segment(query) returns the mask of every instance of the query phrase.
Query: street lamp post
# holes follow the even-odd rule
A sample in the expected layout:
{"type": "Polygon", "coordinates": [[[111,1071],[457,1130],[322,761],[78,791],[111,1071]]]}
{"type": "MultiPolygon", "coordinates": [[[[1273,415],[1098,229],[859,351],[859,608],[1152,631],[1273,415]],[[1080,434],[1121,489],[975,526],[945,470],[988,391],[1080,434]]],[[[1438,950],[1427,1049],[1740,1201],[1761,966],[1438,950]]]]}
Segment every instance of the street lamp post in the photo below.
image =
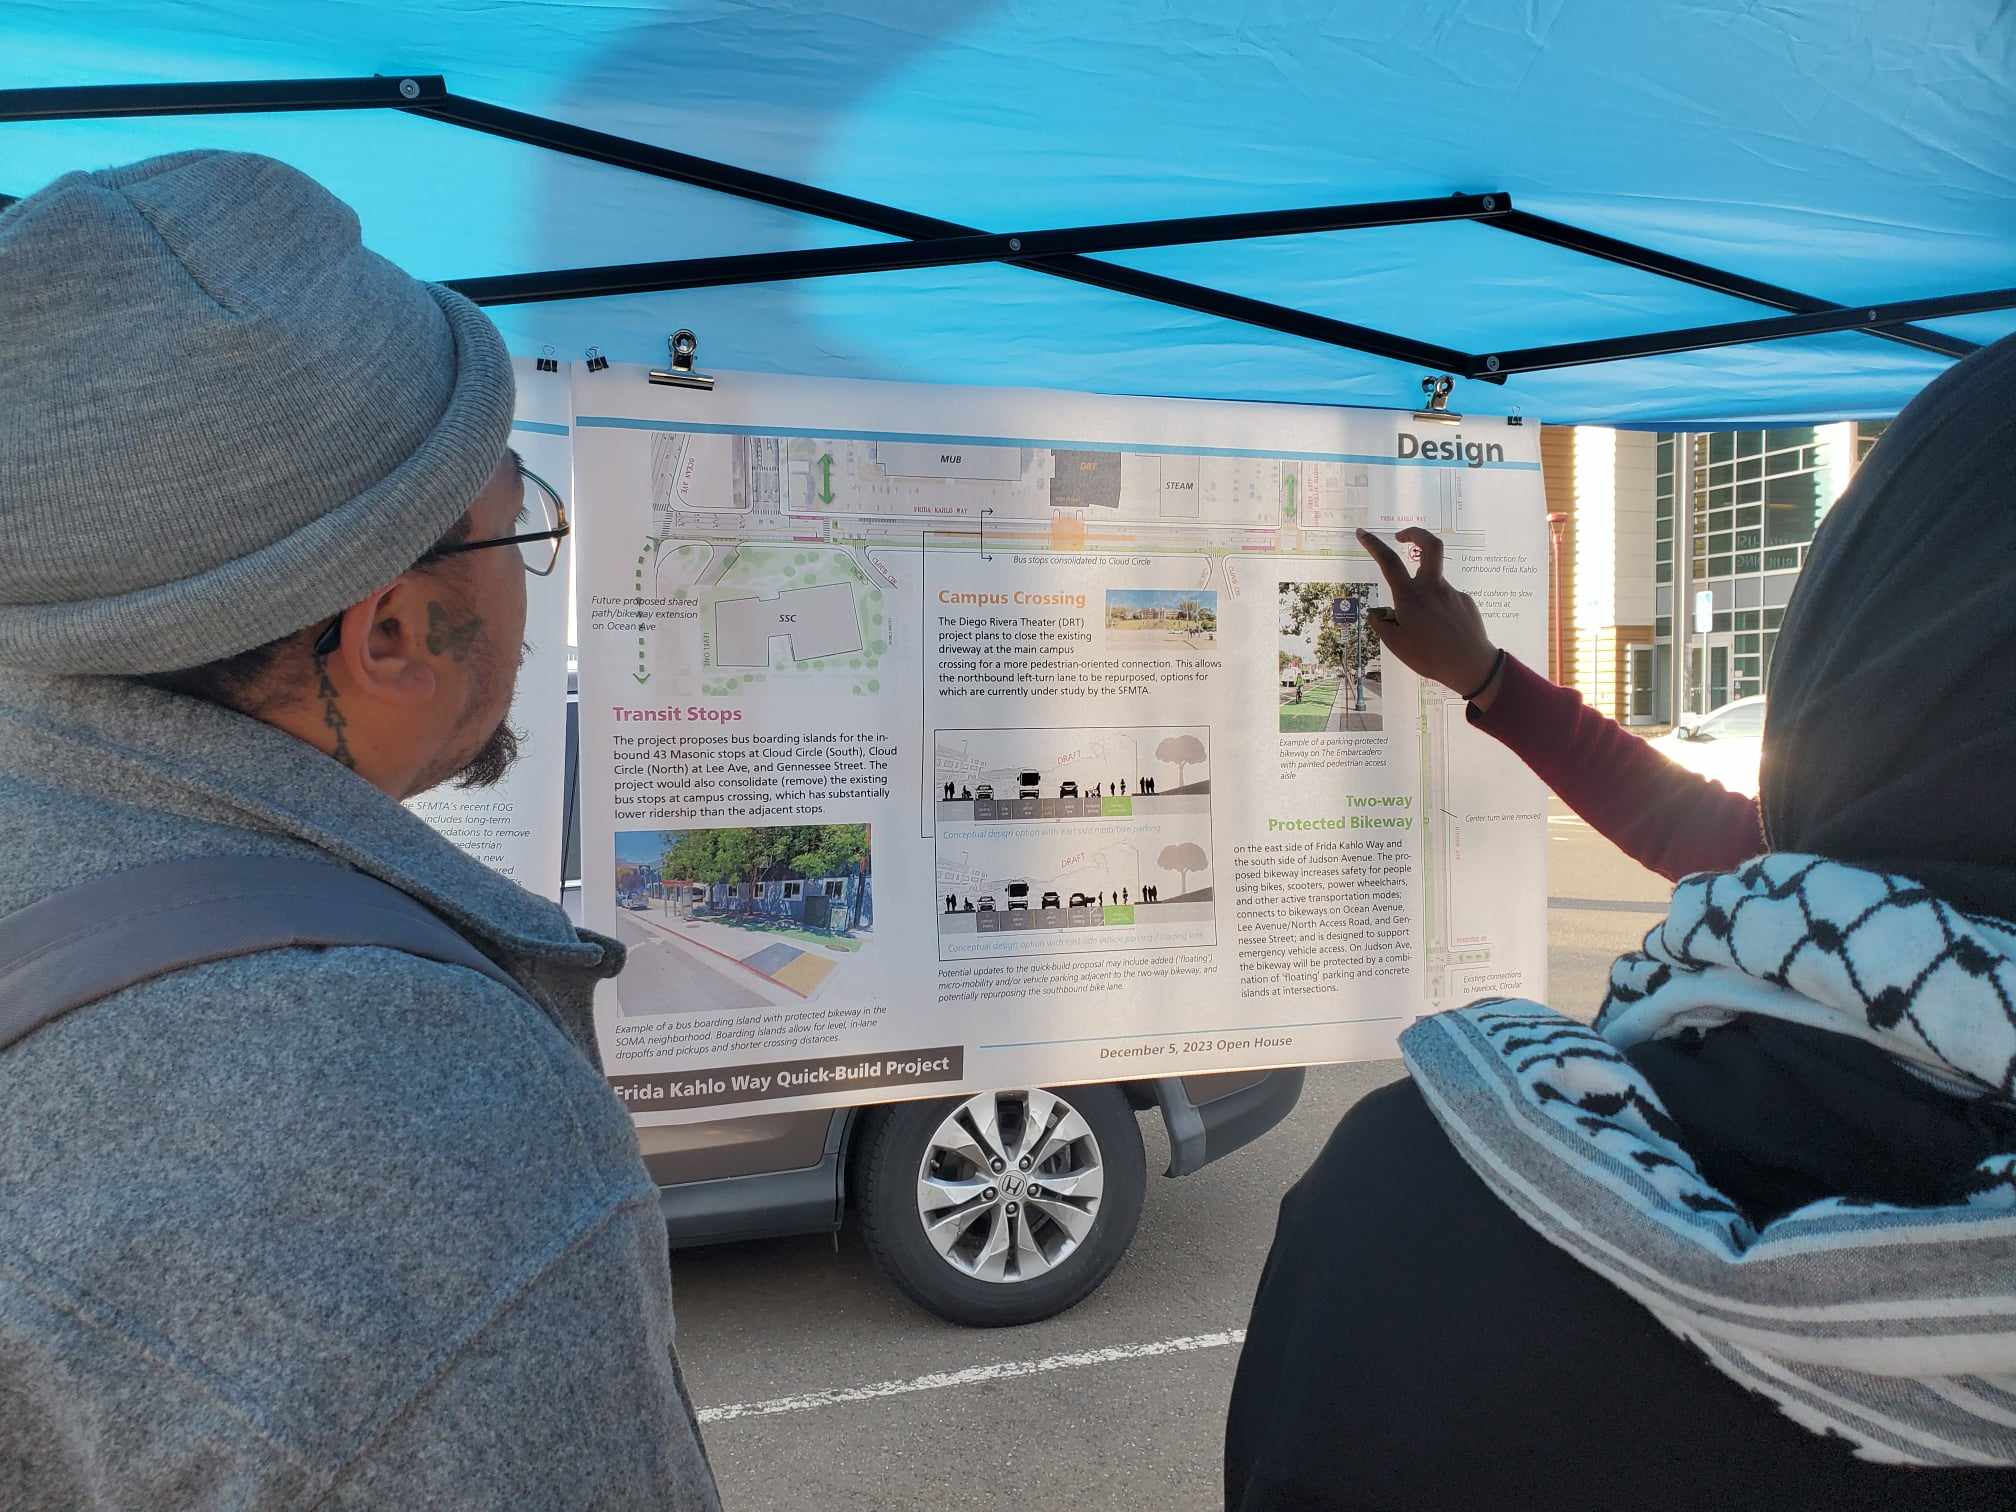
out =
{"type": "Polygon", "coordinates": [[[1362,653],[1362,638],[1364,634],[1364,605],[1362,600],[1354,595],[1351,601],[1353,619],[1352,668],[1354,692],[1354,712],[1362,713],[1364,709],[1364,666],[1362,653]]]}

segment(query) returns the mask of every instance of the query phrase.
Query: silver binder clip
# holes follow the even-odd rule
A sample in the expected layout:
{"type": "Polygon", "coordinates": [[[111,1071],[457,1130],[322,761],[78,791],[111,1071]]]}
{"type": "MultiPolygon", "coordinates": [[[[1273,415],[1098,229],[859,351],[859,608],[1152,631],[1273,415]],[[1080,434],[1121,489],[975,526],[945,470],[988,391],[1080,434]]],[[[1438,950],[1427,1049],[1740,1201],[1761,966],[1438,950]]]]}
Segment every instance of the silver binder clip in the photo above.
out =
{"type": "Polygon", "coordinates": [[[671,335],[668,341],[671,365],[669,369],[653,369],[647,374],[651,384],[709,391],[715,387],[715,378],[711,375],[696,371],[693,364],[697,348],[697,337],[691,330],[682,328],[671,335]]]}
{"type": "Polygon", "coordinates": [[[1413,419],[1448,424],[1457,424],[1463,420],[1462,414],[1447,410],[1448,398],[1453,389],[1454,378],[1446,373],[1425,376],[1420,383],[1426,401],[1425,408],[1413,412],[1413,419]]]}

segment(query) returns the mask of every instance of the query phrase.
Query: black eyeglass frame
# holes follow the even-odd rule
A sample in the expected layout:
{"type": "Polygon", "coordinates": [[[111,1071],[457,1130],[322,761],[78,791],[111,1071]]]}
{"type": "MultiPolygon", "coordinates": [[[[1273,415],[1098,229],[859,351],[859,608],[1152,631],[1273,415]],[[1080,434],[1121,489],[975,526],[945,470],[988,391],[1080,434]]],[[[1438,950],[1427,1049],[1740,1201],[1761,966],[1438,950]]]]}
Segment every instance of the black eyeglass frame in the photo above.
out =
{"type": "Polygon", "coordinates": [[[518,476],[536,485],[551,502],[557,524],[550,530],[458,543],[432,550],[421,559],[423,563],[433,559],[476,550],[512,545],[521,545],[550,540],[556,543],[545,568],[534,568],[527,562],[524,569],[531,575],[543,577],[549,575],[557,564],[559,554],[558,543],[572,532],[564,502],[554,488],[520,461],[517,465],[518,476]]]}
{"type": "MultiPolygon", "coordinates": [[[[564,501],[552,486],[518,460],[516,474],[539,488],[551,502],[557,524],[554,529],[458,543],[429,550],[415,565],[419,566],[451,555],[504,546],[517,546],[550,540],[556,544],[545,568],[534,568],[529,561],[523,561],[524,570],[530,575],[543,577],[551,574],[559,559],[559,542],[572,533],[564,501]]],[[[312,648],[314,657],[325,659],[340,646],[341,619],[339,615],[318,637],[312,648]]]]}

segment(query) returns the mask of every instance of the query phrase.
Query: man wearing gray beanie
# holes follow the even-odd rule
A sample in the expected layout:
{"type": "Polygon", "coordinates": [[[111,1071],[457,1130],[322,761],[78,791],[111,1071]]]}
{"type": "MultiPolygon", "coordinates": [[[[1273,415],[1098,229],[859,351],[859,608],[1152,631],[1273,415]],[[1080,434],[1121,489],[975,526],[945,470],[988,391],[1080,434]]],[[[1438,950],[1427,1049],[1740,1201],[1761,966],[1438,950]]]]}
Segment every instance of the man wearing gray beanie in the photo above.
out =
{"type": "Polygon", "coordinates": [[[16,1509],[213,1506],[715,1508],[719,1505],[675,1357],[666,1234],[628,1117],[600,1077],[589,1010],[595,983],[621,969],[622,950],[458,851],[399,802],[443,780],[496,781],[514,750],[506,724],[524,631],[525,571],[550,567],[565,518],[506,448],[514,400],[509,357],[483,314],[363,249],[353,212],[293,169],[254,155],[197,152],[63,178],[0,213],[0,1028],[0,1506],[16,1509]],[[301,898],[328,897],[327,919],[301,918],[301,898]]]}

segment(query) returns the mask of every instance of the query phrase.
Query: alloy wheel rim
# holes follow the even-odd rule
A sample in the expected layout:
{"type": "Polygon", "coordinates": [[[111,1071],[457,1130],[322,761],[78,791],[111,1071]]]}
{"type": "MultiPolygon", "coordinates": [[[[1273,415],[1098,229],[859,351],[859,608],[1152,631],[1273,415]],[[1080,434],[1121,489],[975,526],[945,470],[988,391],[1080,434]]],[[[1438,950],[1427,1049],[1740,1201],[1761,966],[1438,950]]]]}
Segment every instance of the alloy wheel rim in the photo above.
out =
{"type": "Polygon", "coordinates": [[[1104,1166],[1098,1142],[1083,1116],[1063,1098],[1039,1088],[979,1093],[950,1110],[931,1137],[918,1167],[917,1212],[928,1240],[943,1260],[966,1276],[994,1283],[1021,1283],[1048,1273],[1075,1253],[1094,1227],[1103,1198],[1104,1166]]]}

